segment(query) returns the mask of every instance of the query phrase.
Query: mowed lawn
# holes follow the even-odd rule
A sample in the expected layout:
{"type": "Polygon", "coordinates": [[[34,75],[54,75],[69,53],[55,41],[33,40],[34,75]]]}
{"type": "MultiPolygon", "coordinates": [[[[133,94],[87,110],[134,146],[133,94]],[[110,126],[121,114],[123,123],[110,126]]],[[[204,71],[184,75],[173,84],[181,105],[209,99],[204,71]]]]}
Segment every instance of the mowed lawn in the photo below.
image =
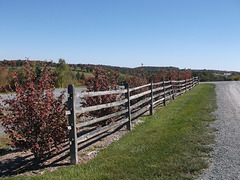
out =
{"type": "Polygon", "coordinates": [[[215,96],[215,85],[211,84],[201,84],[182,96],[167,104],[167,106],[158,108],[153,116],[146,116],[142,118],[146,121],[139,125],[131,132],[127,134],[119,140],[100,152],[96,158],[87,163],[74,166],[70,166],[66,168],[61,168],[53,172],[48,172],[40,176],[22,177],[20,179],[83,179],[146,179],[195,179],[201,170],[208,167],[207,161],[205,157],[209,157],[209,152],[213,151],[208,145],[214,142],[214,137],[213,133],[215,130],[209,126],[216,119],[212,114],[216,107],[215,96]]]}

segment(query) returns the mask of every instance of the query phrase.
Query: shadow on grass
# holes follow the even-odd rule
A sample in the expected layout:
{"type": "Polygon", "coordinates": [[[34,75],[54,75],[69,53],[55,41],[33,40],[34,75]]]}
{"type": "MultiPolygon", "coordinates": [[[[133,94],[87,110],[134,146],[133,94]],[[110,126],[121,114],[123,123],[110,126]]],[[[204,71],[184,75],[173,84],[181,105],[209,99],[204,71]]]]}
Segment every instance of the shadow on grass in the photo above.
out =
{"type": "MultiPolygon", "coordinates": [[[[45,159],[39,163],[35,162],[33,154],[26,153],[26,155],[25,156],[23,152],[18,154],[16,150],[14,151],[10,149],[6,148],[4,148],[0,149],[0,178],[3,177],[8,177],[17,175],[23,173],[29,172],[33,172],[37,174],[45,169],[45,168],[58,167],[70,165],[69,154],[70,153],[68,140],[67,142],[62,145],[63,148],[55,155],[46,159],[45,159]]],[[[78,151],[88,148],[88,147],[97,142],[117,132],[123,128],[127,124],[123,124],[110,131],[104,132],[91,138],[91,139],[85,141],[78,144],[78,151]]],[[[136,119],[141,116],[145,117],[150,115],[144,115],[145,111],[143,113],[133,119],[136,119]]],[[[87,133],[89,131],[87,131],[83,133],[87,133]]]]}
{"type": "MultiPolygon", "coordinates": [[[[57,153],[56,155],[46,159],[38,164],[34,161],[34,158],[33,154],[23,155],[22,154],[18,156],[15,152],[5,149],[0,149],[1,158],[0,165],[0,178],[3,177],[8,177],[17,175],[23,173],[32,172],[35,174],[40,174],[40,172],[45,170],[47,168],[56,167],[60,167],[70,165],[69,156],[69,144],[67,141],[63,146],[62,150],[57,153]],[[8,156],[2,160],[4,155],[8,156]],[[50,162],[46,163],[44,163],[48,161],[50,162]]],[[[110,132],[104,132],[86,141],[82,142],[78,145],[78,151],[88,148],[89,146],[110,135],[115,133],[125,126],[125,124],[114,129],[110,132]]]]}
{"type": "Polygon", "coordinates": [[[2,156],[12,152],[10,149],[6,148],[0,148],[0,156],[2,156]]]}

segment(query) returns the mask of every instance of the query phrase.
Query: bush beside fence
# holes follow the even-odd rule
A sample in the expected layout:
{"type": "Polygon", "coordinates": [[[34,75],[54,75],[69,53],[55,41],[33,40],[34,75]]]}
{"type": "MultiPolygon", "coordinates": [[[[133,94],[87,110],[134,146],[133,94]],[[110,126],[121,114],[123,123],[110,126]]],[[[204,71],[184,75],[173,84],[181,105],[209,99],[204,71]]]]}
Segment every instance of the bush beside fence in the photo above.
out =
{"type": "Polygon", "coordinates": [[[131,88],[126,83],[124,89],[108,91],[90,92],[86,92],[75,94],[75,89],[73,85],[68,85],[68,111],[65,113],[68,115],[70,134],[69,132],[70,150],[70,164],[78,164],[78,143],[86,141],[96,136],[109,130],[120,126],[126,124],[128,130],[131,131],[132,127],[132,121],[141,115],[148,111],[151,116],[154,108],[160,105],[166,106],[166,102],[172,100],[193,88],[199,83],[198,77],[194,77],[189,79],[183,80],[171,80],[154,83],[150,79],[150,83],[142,86],[131,88]],[[94,97],[95,96],[111,95],[112,94],[116,94],[121,97],[119,101],[109,103],[86,107],[81,107],[75,103],[76,98],[94,97]],[[117,112],[100,117],[96,118],[86,121],[77,123],[76,114],[81,114],[93,111],[100,110],[104,108],[109,108],[112,107],[119,107],[117,112]],[[105,126],[97,128],[85,133],[81,132],[81,129],[107,120],[113,118],[115,119],[115,121],[105,126]],[[77,132],[77,129],[80,129],[80,132],[77,132]]]}

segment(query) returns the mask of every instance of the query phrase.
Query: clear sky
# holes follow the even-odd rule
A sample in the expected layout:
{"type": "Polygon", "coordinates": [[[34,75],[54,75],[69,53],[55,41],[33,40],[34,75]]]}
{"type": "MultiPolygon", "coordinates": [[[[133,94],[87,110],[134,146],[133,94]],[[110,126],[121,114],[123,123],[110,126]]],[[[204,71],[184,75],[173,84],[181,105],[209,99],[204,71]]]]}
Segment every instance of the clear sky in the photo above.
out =
{"type": "Polygon", "coordinates": [[[146,66],[172,66],[182,68],[231,70],[240,71],[240,0],[0,0],[0,59],[24,59],[51,60],[57,63],[59,58],[64,58],[67,63],[102,64],[107,65],[129,67],[139,67],[142,63],[146,66]]]}

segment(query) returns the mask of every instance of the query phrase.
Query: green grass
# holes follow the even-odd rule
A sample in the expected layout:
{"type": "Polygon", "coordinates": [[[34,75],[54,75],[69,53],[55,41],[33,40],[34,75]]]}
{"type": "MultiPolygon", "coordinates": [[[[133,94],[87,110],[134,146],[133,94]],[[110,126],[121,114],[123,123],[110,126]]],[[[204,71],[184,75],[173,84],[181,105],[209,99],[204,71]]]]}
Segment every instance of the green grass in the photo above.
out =
{"type": "Polygon", "coordinates": [[[4,92],[0,92],[0,95],[10,95],[16,93],[14,92],[7,92],[9,93],[4,92]]]}
{"type": "MultiPolygon", "coordinates": [[[[94,77],[94,74],[92,73],[86,72],[81,72],[80,70],[79,74],[80,73],[81,76],[82,74],[83,73],[85,77],[86,78],[94,77]]],[[[76,77],[77,72],[78,71],[72,71],[76,77]]]]}
{"type": "Polygon", "coordinates": [[[9,153],[9,148],[11,147],[10,144],[10,139],[6,136],[8,135],[3,135],[1,136],[0,137],[0,156],[2,156],[9,153]]]}
{"type": "MultiPolygon", "coordinates": [[[[83,72],[80,71],[80,75],[82,75],[82,72],[84,74],[85,78],[85,79],[94,77],[94,74],[93,73],[83,72]]],[[[76,88],[85,88],[86,86],[80,82],[77,82],[74,84],[76,88]]],[[[78,71],[72,71],[76,77],[77,72],[78,71]]]]}
{"type": "Polygon", "coordinates": [[[214,136],[210,134],[215,130],[208,125],[216,119],[211,113],[216,108],[214,84],[202,84],[182,96],[171,102],[165,107],[158,109],[156,113],[152,116],[144,117],[145,122],[139,125],[131,132],[127,134],[118,141],[114,143],[107,148],[100,151],[99,155],[94,159],[87,163],[65,168],[61,168],[53,172],[48,172],[41,176],[21,177],[21,179],[84,179],[137,179],[191,179],[196,177],[200,170],[208,167],[207,161],[203,157],[208,157],[213,148],[205,146],[214,142],[214,136]]]}

